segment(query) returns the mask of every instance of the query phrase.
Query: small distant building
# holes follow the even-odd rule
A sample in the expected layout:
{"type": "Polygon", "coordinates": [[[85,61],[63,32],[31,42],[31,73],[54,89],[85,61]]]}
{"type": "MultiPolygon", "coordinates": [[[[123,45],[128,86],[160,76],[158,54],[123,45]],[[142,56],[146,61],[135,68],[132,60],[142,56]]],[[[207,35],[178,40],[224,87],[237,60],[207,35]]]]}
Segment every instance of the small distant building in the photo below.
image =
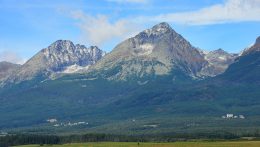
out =
{"type": "Polygon", "coordinates": [[[233,118],[234,116],[234,114],[226,114],[226,118],[233,118]]]}
{"type": "Polygon", "coordinates": [[[157,125],[144,125],[144,127],[146,127],[155,128],[159,126],[157,125]]]}
{"type": "Polygon", "coordinates": [[[84,124],[86,124],[86,122],[78,122],[79,125],[84,124]]]}
{"type": "Polygon", "coordinates": [[[6,132],[1,131],[0,133],[0,137],[4,137],[5,136],[9,134],[6,132]]]}
{"type": "Polygon", "coordinates": [[[54,127],[59,127],[60,125],[59,124],[55,124],[54,127]]]}
{"type": "Polygon", "coordinates": [[[240,120],[241,119],[245,119],[244,115],[239,115],[240,120]]]}
{"type": "Polygon", "coordinates": [[[47,119],[46,121],[50,123],[54,123],[57,122],[57,119],[53,118],[51,119],[47,119]]]}

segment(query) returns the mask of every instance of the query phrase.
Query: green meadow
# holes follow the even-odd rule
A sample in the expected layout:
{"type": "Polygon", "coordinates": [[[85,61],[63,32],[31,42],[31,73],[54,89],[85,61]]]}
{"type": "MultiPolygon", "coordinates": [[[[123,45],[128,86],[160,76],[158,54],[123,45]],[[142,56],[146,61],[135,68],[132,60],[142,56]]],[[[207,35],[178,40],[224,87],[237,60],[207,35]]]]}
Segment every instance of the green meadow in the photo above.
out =
{"type": "MultiPolygon", "coordinates": [[[[73,144],[55,145],[41,145],[44,147],[259,147],[260,145],[260,141],[218,141],[214,142],[183,142],[163,143],[139,143],[139,144],[136,142],[106,142],[88,143],[77,143],[73,144]]],[[[23,146],[16,146],[19,147],[40,147],[40,145],[25,145],[23,146]]]]}

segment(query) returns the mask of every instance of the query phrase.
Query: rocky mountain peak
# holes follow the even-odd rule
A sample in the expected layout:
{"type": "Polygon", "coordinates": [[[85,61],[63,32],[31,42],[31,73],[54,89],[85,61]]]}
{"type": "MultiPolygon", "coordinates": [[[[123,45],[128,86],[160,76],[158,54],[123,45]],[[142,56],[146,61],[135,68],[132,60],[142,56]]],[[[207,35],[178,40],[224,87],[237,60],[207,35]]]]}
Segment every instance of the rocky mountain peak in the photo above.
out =
{"type": "Polygon", "coordinates": [[[101,50],[96,46],[91,46],[88,48],[92,51],[94,51],[101,50]]]}
{"type": "MultiPolygon", "coordinates": [[[[43,76],[47,78],[58,73],[63,73],[65,70],[70,69],[70,66],[79,67],[72,71],[79,71],[76,69],[81,69],[85,68],[86,69],[90,66],[94,64],[99,60],[100,60],[105,53],[96,46],[92,46],[88,48],[83,45],[78,44],[74,45],[72,41],[66,40],[57,40],[48,47],[43,49],[35,55],[10,76],[8,78],[5,83],[15,82],[19,82],[31,79],[37,76],[43,76]]],[[[74,73],[70,71],[69,73],[74,73]]]]}
{"type": "Polygon", "coordinates": [[[221,48],[218,49],[211,52],[213,52],[217,53],[228,54],[228,53],[221,48]]]}
{"type": "Polygon", "coordinates": [[[214,56],[221,59],[223,57],[229,57],[238,56],[235,54],[229,53],[226,51],[220,48],[216,50],[214,50],[209,52],[206,56],[207,57],[212,56],[210,57],[214,56]]]}
{"type": "Polygon", "coordinates": [[[141,34],[144,33],[148,35],[148,36],[153,35],[160,35],[167,34],[171,32],[175,32],[174,31],[168,23],[164,22],[160,23],[156,25],[149,29],[145,30],[139,34],[141,34]]]}
{"type": "Polygon", "coordinates": [[[87,48],[85,45],[77,44],[74,46],[78,49],[83,48],[87,48]]]}
{"type": "Polygon", "coordinates": [[[207,62],[209,63],[205,66],[201,72],[203,74],[207,76],[211,76],[212,77],[218,75],[222,73],[227,69],[230,64],[232,64],[237,57],[237,54],[231,54],[227,52],[220,48],[219,49],[211,51],[205,54],[204,55],[205,60],[209,61],[207,62]]]}
{"type": "Polygon", "coordinates": [[[74,47],[74,45],[72,41],[68,40],[58,40],[56,41],[49,46],[48,48],[54,49],[58,51],[60,51],[66,49],[70,49],[74,47]]]}
{"type": "Polygon", "coordinates": [[[108,70],[121,69],[113,75],[109,76],[113,79],[126,79],[130,77],[135,76],[141,78],[145,76],[156,75],[164,75],[168,74],[172,71],[178,70],[182,71],[186,75],[188,75],[192,77],[196,77],[198,72],[202,69],[204,65],[207,62],[197,49],[190,44],[187,40],[177,33],[171,28],[169,24],[163,22],[141,32],[134,37],[128,39],[124,41],[119,44],[105,57],[97,64],[92,67],[101,73],[104,73],[104,69],[108,70]]]}
{"type": "Polygon", "coordinates": [[[98,60],[104,55],[104,52],[101,50],[96,46],[90,46],[88,49],[86,46],[78,44],[74,45],[72,41],[66,40],[58,40],[52,44],[47,48],[43,49],[42,51],[48,61],[50,67],[55,67],[55,70],[62,70],[64,66],[68,65],[77,64],[80,66],[84,66],[88,65],[93,64],[98,60]]]}
{"type": "Polygon", "coordinates": [[[164,32],[172,30],[171,26],[167,23],[165,22],[161,22],[163,23],[160,23],[152,27],[152,31],[160,32],[164,32]]]}
{"type": "Polygon", "coordinates": [[[220,48],[221,49],[219,49],[212,51],[210,51],[207,55],[206,53],[206,57],[205,55],[206,59],[211,60],[219,60],[217,61],[221,62],[219,61],[226,62],[226,60],[232,59],[232,60],[238,55],[234,54],[231,54],[227,52],[220,48]]]}

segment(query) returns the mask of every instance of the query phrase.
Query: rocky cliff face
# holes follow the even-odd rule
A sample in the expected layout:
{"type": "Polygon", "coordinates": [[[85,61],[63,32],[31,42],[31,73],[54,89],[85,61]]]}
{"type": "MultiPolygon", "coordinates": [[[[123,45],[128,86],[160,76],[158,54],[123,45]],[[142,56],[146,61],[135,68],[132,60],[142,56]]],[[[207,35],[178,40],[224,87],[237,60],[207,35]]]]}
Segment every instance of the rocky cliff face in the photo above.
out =
{"type": "Polygon", "coordinates": [[[212,77],[218,75],[222,73],[227,69],[230,64],[234,63],[235,60],[238,56],[238,54],[231,54],[221,49],[218,49],[213,51],[207,52],[203,52],[205,60],[209,61],[208,62],[208,64],[202,69],[200,73],[201,75],[210,76],[212,77]]]}
{"type": "Polygon", "coordinates": [[[143,76],[152,74],[157,75],[165,75],[176,69],[181,69],[183,73],[193,77],[197,77],[197,73],[207,64],[207,62],[202,54],[187,41],[183,37],[177,33],[166,23],[161,23],[156,25],[150,29],[145,30],[134,37],[126,40],[121,43],[114,48],[112,52],[105,56],[100,62],[95,65],[92,69],[98,72],[102,71],[106,71],[113,70],[113,74],[109,75],[109,78],[114,79],[126,79],[132,76],[143,77],[143,76]]]}
{"type": "MultiPolygon", "coordinates": [[[[74,45],[71,41],[65,40],[58,40],[45,49],[43,49],[29,60],[11,75],[10,75],[6,81],[7,82],[18,82],[31,79],[36,76],[41,76],[48,77],[52,75],[53,74],[65,71],[71,66],[75,66],[82,67],[78,69],[81,69],[84,67],[87,67],[94,64],[99,60],[100,60],[105,53],[105,52],[101,50],[97,47],[96,46],[92,46],[88,48],[83,45],[78,45],[80,44],[74,45]]],[[[75,73],[78,70],[74,70],[75,73]]]]}
{"type": "MultiPolygon", "coordinates": [[[[45,60],[47,60],[47,65],[46,63],[47,68],[53,71],[63,71],[65,67],[75,64],[79,65],[80,66],[85,66],[95,64],[104,54],[104,52],[97,47],[96,46],[92,46],[88,48],[87,48],[83,45],[78,45],[80,44],[74,45],[71,41],[63,40],[59,40],[57,41],[47,48],[41,51],[42,52],[39,53],[44,55],[45,60]]],[[[32,59],[34,60],[38,60],[37,57],[36,59],[32,59]]]]}

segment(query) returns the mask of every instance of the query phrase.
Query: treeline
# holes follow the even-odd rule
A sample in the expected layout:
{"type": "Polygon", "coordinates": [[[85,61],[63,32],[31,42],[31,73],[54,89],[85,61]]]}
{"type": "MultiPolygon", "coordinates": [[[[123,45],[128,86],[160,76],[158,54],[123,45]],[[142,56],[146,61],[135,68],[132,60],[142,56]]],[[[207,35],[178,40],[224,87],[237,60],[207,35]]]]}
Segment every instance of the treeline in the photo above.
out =
{"type": "Polygon", "coordinates": [[[175,134],[153,135],[149,135],[127,136],[121,135],[99,134],[95,134],[73,135],[66,136],[44,135],[25,134],[15,135],[9,135],[2,137],[0,137],[0,147],[6,147],[18,145],[37,144],[42,145],[47,144],[51,145],[58,144],[75,143],[92,142],[101,142],[105,141],[116,142],[164,142],[185,141],[191,139],[200,139],[204,138],[211,139],[235,139],[240,137],[230,133],[225,133],[221,132],[223,133],[207,134],[202,134],[198,133],[194,134],[175,134]]]}
{"type": "Polygon", "coordinates": [[[23,134],[21,135],[9,135],[2,137],[0,137],[0,147],[6,147],[18,145],[38,144],[41,145],[47,144],[51,145],[58,144],[75,143],[90,142],[113,141],[116,142],[125,141],[123,142],[136,141],[143,141],[139,139],[132,137],[115,135],[101,134],[95,134],[75,135],[65,136],[45,135],[39,135],[27,134],[23,134]]]}

